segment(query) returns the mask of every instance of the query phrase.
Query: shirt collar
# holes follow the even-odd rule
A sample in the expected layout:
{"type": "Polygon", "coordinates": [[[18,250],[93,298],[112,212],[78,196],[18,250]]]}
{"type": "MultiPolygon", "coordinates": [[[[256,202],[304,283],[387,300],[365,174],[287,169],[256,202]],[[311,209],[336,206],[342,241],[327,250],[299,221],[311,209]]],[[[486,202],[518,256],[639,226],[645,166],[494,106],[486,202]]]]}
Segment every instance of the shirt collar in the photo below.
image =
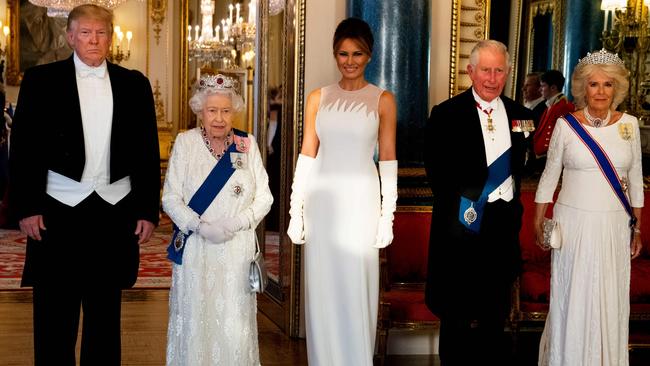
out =
{"type": "Polygon", "coordinates": [[[475,100],[483,109],[488,109],[497,110],[499,105],[498,100],[499,102],[500,97],[498,97],[489,102],[484,100],[478,95],[474,89],[475,88],[472,88],[472,92],[475,100]]]}
{"type": "Polygon", "coordinates": [[[556,102],[562,95],[562,93],[558,93],[548,99],[545,103],[546,103],[547,107],[551,107],[552,105],[556,103],[556,102]]]}
{"type": "Polygon", "coordinates": [[[75,51],[73,59],[75,66],[76,73],[78,77],[85,78],[92,76],[102,79],[106,77],[107,69],[107,64],[105,59],[99,66],[95,67],[90,66],[84,63],[78,56],[75,51]]]}
{"type": "Polygon", "coordinates": [[[535,108],[538,104],[544,101],[543,95],[538,98],[530,101],[526,101],[524,104],[527,108],[531,109],[535,108]]]}

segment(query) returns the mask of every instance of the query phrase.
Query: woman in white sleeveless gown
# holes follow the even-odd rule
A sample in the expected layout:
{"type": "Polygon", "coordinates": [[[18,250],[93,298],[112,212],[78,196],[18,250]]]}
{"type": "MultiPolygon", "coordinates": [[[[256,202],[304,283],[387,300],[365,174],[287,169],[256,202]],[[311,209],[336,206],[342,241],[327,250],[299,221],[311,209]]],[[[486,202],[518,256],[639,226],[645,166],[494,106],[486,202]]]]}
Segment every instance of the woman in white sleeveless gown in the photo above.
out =
{"type": "Polygon", "coordinates": [[[560,226],[561,247],[552,251],[552,263],[550,307],[540,345],[539,366],[628,366],[628,324],[629,316],[630,260],[640,255],[641,245],[640,233],[641,211],[644,201],[640,138],[638,122],[635,117],[614,110],[625,97],[628,88],[627,71],[618,57],[604,50],[590,55],[580,61],[572,77],[572,93],[579,111],[573,114],[607,155],[618,176],[637,220],[631,236],[629,215],[601,171],[593,155],[564,118],[558,119],[551,140],[545,169],[541,177],[536,195],[537,208],[534,221],[538,245],[543,245],[542,221],[548,205],[552,200],[559,178],[562,173],[562,186],[553,211],[553,218],[560,226]]]}
{"type": "Polygon", "coordinates": [[[340,81],[312,92],[307,99],[303,144],[294,175],[288,233],[294,244],[305,244],[305,276],[307,348],[309,365],[363,366],[372,364],[375,341],[378,301],[379,270],[378,265],[378,249],[387,246],[392,240],[392,223],[397,197],[397,165],[395,149],[396,119],[396,105],[393,94],[365,81],[363,72],[370,59],[373,41],[369,26],[360,19],[350,18],[340,23],[334,36],[334,55],[342,77],[340,81]],[[378,142],[379,148],[379,168],[381,187],[373,157],[378,142]]]}

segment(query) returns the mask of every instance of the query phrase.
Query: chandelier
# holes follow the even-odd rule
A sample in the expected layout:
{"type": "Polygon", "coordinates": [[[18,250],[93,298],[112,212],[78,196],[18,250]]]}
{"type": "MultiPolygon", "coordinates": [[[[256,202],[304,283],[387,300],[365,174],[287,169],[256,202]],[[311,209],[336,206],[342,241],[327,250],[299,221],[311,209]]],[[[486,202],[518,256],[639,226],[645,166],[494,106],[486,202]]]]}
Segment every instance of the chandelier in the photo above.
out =
{"type": "Polygon", "coordinates": [[[630,73],[630,86],[628,98],[623,103],[621,107],[635,114],[642,120],[650,120],[650,114],[643,107],[645,98],[650,92],[650,80],[646,72],[646,62],[650,45],[650,32],[648,20],[648,7],[650,0],[603,0],[601,4],[601,10],[604,10],[604,25],[602,35],[603,48],[620,55],[630,73]]]}
{"type": "Polygon", "coordinates": [[[29,2],[37,6],[43,7],[47,7],[47,15],[50,17],[67,17],[70,11],[76,6],[84,4],[93,4],[112,10],[128,0],[29,0],[29,2]]]}
{"type": "Polygon", "coordinates": [[[248,8],[247,21],[243,20],[241,4],[229,4],[229,16],[221,21],[212,29],[215,6],[215,0],[201,0],[200,6],[202,25],[188,26],[189,57],[200,62],[209,63],[219,63],[218,68],[230,68],[250,62],[254,56],[254,46],[256,30],[255,24],[256,16],[256,5],[249,1],[248,8]]]}
{"type": "Polygon", "coordinates": [[[269,0],[269,13],[272,17],[278,14],[284,10],[285,4],[285,0],[269,0]]]}

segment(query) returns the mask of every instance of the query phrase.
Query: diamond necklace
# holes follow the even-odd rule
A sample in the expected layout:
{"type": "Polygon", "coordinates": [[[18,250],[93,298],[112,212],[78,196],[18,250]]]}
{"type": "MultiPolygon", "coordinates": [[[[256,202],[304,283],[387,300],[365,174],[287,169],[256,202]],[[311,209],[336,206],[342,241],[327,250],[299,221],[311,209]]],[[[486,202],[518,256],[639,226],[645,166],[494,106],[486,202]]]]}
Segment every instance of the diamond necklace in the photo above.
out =
{"type": "Polygon", "coordinates": [[[588,107],[583,108],[583,112],[586,118],[592,126],[597,128],[607,126],[609,123],[611,116],[611,110],[608,109],[607,115],[605,119],[604,119],[590,115],[588,111],[588,107]]]}
{"type": "Polygon", "coordinates": [[[231,134],[230,132],[226,135],[224,143],[224,147],[221,153],[217,153],[211,145],[210,141],[207,135],[206,129],[202,125],[201,127],[202,137],[206,146],[211,154],[215,157],[218,162],[223,156],[227,150],[231,143],[231,134]]]}

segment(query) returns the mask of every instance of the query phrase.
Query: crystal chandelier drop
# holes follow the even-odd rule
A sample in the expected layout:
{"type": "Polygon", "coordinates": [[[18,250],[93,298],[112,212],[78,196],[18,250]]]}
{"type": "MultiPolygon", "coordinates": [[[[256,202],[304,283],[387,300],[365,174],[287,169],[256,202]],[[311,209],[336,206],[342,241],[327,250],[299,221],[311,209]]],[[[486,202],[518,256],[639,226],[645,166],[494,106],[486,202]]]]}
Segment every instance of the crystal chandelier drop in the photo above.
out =
{"type": "Polygon", "coordinates": [[[249,62],[254,56],[254,46],[256,30],[255,24],[256,18],[256,5],[251,1],[248,5],[248,11],[247,22],[241,14],[241,4],[229,5],[229,15],[226,19],[222,19],[214,29],[212,28],[215,5],[215,0],[201,0],[201,25],[188,26],[189,58],[206,63],[218,63],[220,68],[229,68],[249,62]]]}
{"type": "Polygon", "coordinates": [[[47,8],[47,15],[50,17],[67,17],[70,11],[76,6],[84,4],[94,4],[112,10],[128,0],[28,0],[34,5],[47,8]]]}
{"type": "Polygon", "coordinates": [[[270,0],[269,3],[269,14],[272,16],[276,15],[283,11],[285,6],[285,0],[270,0]]]}

